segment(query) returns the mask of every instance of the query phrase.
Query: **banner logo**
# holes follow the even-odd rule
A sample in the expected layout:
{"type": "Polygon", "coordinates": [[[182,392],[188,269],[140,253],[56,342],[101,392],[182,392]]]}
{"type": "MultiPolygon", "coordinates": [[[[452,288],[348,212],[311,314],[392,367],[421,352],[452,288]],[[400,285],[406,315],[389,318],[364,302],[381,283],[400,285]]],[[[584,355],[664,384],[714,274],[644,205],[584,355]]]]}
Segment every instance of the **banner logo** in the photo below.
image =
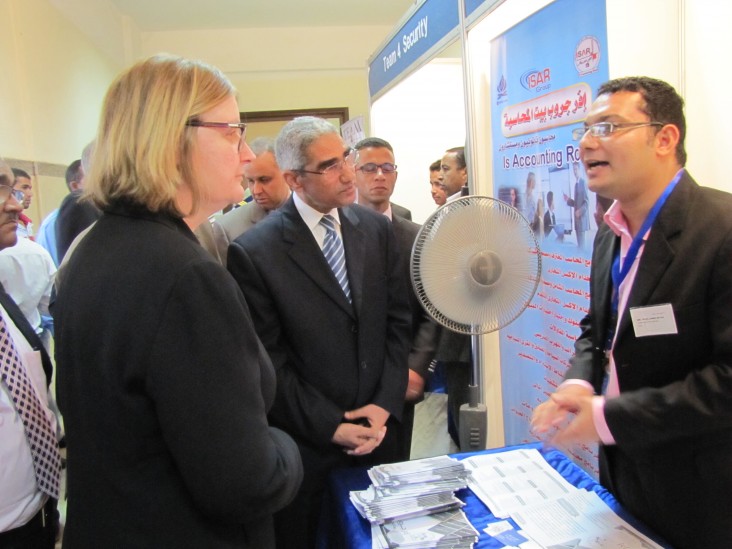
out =
{"type": "Polygon", "coordinates": [[[580,76],[592,73],[598,70],[598,66],[600,61],[600,45],[598,39],[593,36],[584,36],[577,45],[575,50],[574,65],[580,76]]]}
{"type": "Polygon", "coordinates": [[[523,73],[520,78],[521,85],[528,91],[542,91],[551,88],[550,79],[551,81],[551,72],[549,68],[545,68],[541,70],[532,69],[523,73]]]}

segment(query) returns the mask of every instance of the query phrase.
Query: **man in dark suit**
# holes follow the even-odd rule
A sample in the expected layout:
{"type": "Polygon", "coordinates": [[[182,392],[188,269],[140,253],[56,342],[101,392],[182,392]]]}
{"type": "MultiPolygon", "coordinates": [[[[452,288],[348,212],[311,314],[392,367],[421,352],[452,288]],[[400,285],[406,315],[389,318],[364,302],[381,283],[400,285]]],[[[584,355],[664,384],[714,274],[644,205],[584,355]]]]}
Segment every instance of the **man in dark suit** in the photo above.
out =
{"type": "Polygon", "coordinates": [[[554,443],[562,445],[600,442],[600,480],[623,505],[676,547],[732,547],[732,306],[732,195],[697,185],[685,169],[683,100],[668,83],[644,77],[615,79],[601,86],[583,127],[579,131],[581,157],[592,191],[615,200],[597,234],[592,259],[590,312],[581,323],[582,330],[565,381],[547,402],[537,407],[531,422],[536,433],[553,436],[554,443]]]}
{"type": "Polygon", "coordinates": [[[82,154],[81,165],[77,167],[78,176],[70,183],[67,169],[67,184],[71,192],[64,198],[59,208],[55,224],[56,252],[59,265],[62,261],[64,256],[77,236],[99,219],[101,213],[91,201],[81,199],[84,187],[84,179],[89,171],[95,145],[94,140],[85,147],[82,154]]]}
{"type": "MultiPolygon", "coordinates": [[[[60,457],[56,438],[56,419],[49,406],[48,392],[52,374],[52,364],[40,340],[18,307],[0,284],[0,487],[0,547],[25,547],[43,549],[52,549],[55,544],[58,523],[56,509],[59,487],[60,457]],[[47,449],[40,448],[42,444],[48,444],[47,449]]],[[[0,250],[15,245],[18,217],[22,210],[23,192],[13,190],[14,176],[6,164],[0,160],[0,250]]]]}
{"type": "Polygon", "coordinates": [[[405,397],[406,401],[402,422],[399,428],[399,436],[402,442],[402,460],[408,460],[410,456],[411,443],[415,404],[422,400],[431,362],[435,355],[438,332],[437,326],[425,311],[411,287],[410,276],[410,265],[411,251],[420,226],[400,216],[390,201],[398,176],[392,145],[381,138],[365,138],[355,145],[357,156],[355,181],[358,191],[358,203],[390,218],[400,251],[403,276],[409,292],[411,314],[411,346],[408,359],[409,381],[405,397]]]}
{"type": "Polygon", "coordinates": [[[412,217],[411,211],[407,208],[392,202],[391,207],[394,215],[398,216],[403,219],[411,221],[412,217]]]}
{"type": "Polygon", "coordinates": [[[313,546],[326,477],[333,468],[354,465],[370,465],[400,458],[395,426],[401,419],[407,382],[406,358],[409,344],[409,306],[394,235],[387,218],[352,203],[355,198],[353,156],[334,127],[323,119],[303,116],[288,123],[276,139],[276,157],[293,195],[282,207],[235,240],[229,248],[228,268],[245,293],[257,331],[277,370],[277,395],[270,413],[270,421],[290,434],[297,442],[303,460],[305,477],[297,500],[275,516],[278,547],[309,547],[313,546]]]}
{"type": "MultiPolygon", "coordinates": [[[[448,431],[455,444],[460,446],[459,431],[460,409],[462,405],[469,402],[469,389],[471,378],[472,356],[472,342],[470,336],[442,328],[436,354],[437,364],[436,368],[444,373],[448,397],[448,431]]],[[[442,186],[447,197],[446,204],[460,198],[464,190],[468,188],[468,173],[464,147],[454,147],[445,151],[441,161],[442,186]]]]}

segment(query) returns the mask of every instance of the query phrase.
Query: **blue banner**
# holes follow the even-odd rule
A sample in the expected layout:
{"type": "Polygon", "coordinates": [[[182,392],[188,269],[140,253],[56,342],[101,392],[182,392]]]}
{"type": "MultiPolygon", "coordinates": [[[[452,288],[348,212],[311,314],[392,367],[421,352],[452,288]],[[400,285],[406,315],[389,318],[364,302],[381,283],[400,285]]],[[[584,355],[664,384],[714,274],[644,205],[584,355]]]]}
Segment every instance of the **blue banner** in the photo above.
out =
{"type": "MultiPolygon", "coordinates": [[[[491,42],[492,119],[494,195],[522,211],[541,243],[543,273],[537,294],[524,314],[500,333],[505,443],[511,445],[535,440],[529,429],[530,413],[561,383],[579,333],[579,322],[589,309],[589,278],[591,245],[599,222],[596,199],[588,190],[579,158],[578,142],[572,140],[571,131],[582,125],[592,103],[594,90],[608,79],[606,12],[605,0],[557,0],[491,42]]],[[[584,447],[573,456],[587,470],[596,474],[596,447],[584,447]]]]}
{"type": "Polygon", "coordinates": [[[375,54],[369,66],[369,90],[372,98],[394,80],[405,72],[434,46],[459,26],[459,14],[457,1],[433,0],[427,0],[419,8],[395,34],[385,47],[375,54]]]}

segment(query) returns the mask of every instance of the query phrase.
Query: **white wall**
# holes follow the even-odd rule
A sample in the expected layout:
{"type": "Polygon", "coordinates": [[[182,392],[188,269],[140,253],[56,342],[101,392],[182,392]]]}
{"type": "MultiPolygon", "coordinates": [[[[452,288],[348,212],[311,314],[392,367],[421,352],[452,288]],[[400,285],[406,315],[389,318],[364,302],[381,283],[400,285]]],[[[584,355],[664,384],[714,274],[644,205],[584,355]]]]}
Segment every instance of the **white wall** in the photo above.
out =
{"type": "Polygon", "coordinates": [[[682,3],[682,21],[683,55],[681,62],[683,81],[683,94],[686,100],[688,169],[700,184],[732,192],[732,180],[726,158],[732,150],[732,132],[730,126],[732,119],[728,110],[728,98],[732,85],[732,73],[729,68],[732,57],[732,44],[728,36],[732,19],[732,2],[712,0],[687,0],[682,3]]]}
{"type": "Polygon", "coordinates": [[[412,209],[413,221],[422,223],[436,208],[430,194],[429,165],[442,157],[446,149],[465,145],[465,108],[463,98],[462,64],[459,59],[448,59],[441,58],[432,61],[396,86],[373,104],[371,114],[372,123],[370,135],[386,139],[393,146],[399,175],[392,201],[412,209]]]}
{"type": "Polygon", "coordinates": [[[238,88],[240,108],[244,111],[261,111],[337,107],[348,107],[350,117],[363,116],[367,118],[369,102],[366,78],[367,59],[390,29],[383,26],[355,26],[349,27],[238,29],[201,30],[143,33],[141,51],[143,56],[151,55],[162,51],[204,60],[221,68],[238,88]]]}
{"type": "Polygon", "coordinates": [[[41,174],[35,181],[34,198],[28,213],[37,228],[45,215],[58,204],[67,191],[63,177],[63,170],[72,161],[80,157],[82,149],[94,136],[103,97],[111,80],[122,66],[98,50],[92,42],[47,0],[0,0],[0,19],[4,24],[0,39],[0,69],[2,76],[0,91],[0,156],[13,160],[13,165],[41,174]]]}

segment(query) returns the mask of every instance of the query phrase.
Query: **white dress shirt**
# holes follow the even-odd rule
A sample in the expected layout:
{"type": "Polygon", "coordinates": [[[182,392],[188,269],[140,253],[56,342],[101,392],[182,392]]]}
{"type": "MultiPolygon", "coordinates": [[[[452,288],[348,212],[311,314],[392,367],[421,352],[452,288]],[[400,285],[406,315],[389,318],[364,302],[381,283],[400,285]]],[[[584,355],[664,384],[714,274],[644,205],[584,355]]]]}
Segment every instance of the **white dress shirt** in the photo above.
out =
{"type": "Polygon", "coordinates": [[[294,203],[298,212],[312,233],[321,250],[323,249],[326,230],[320,223],[320,221],[324,215],[331,215],[335,220],[335,229],[342,241],[342,234],[338,209],[334,209],[325,214],[316,210],[307,204],[299,197],[297,193],[293,193],[294,203]]]}
{"type": "MultiPolygon", "coordinates": [[[[36,480],[31,452],[22,422],[8,394],[6,385],[0,382],[0,533],[26,524],[45,504],[46,496],[38,488],[36,480]]],[[[0,305],[0,313],[5,321],[21,361],[54,431],[57,425],[56,418],[49,408],[45,374],[43,369],[40,352],[33,349],[15,325],[3,307],[0,305]]]]}
{"type": "Polygon", "coordinates": [[[16,245],[0,250],[0,281],[7,292],[19,307],[28,321],[37,333],[41,334],[41,314],[49,316],[48,307],[55,274],[57,269],[49,253],[37,243],[25,238],[18,238],[16,245]]]}

